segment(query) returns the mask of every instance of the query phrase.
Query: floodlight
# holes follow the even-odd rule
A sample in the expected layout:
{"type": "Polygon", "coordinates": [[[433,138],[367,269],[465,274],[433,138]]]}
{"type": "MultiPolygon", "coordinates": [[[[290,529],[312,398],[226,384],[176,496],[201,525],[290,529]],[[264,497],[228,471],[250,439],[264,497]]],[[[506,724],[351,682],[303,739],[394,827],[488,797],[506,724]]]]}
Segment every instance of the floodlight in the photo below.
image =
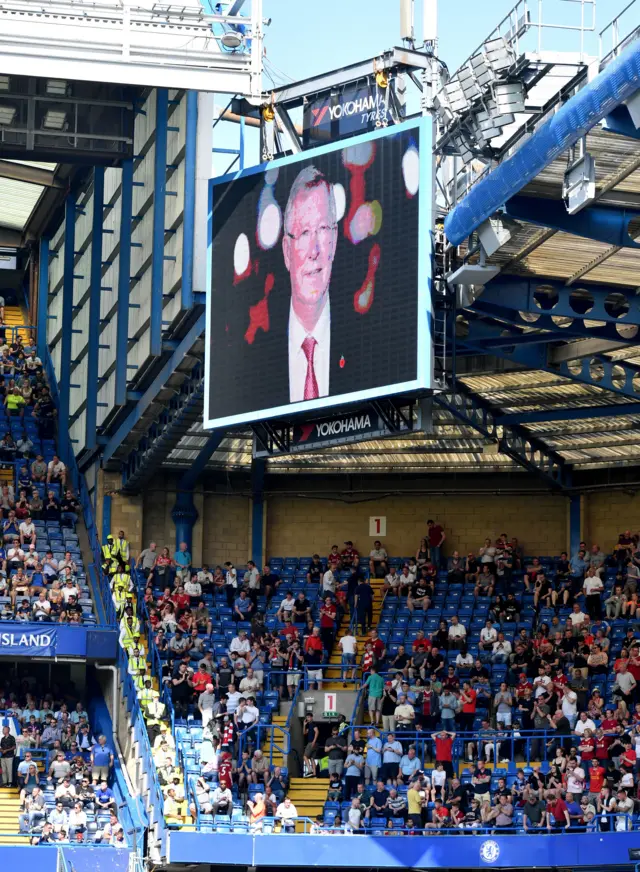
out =
{"type": "Polygon", "coordinates": [[[65,111],[55,110],[47,110],[42,123],[42,128],[49,130],[54,130],[63,131],[66,127],[66,120],[67,114],[65,111]]]}
{"type": "Polygon", "coordinates": [[[47,95],[52,96],[66,97],[68,94],[69,84],[64,80],[52,79],[48,79],[46,83],[46,91],[47,95]]]}
{"type": "Polygon", "coordinates": [[[12,124],[16,114],[16,108],[12,106],[0,106],[0,126],[9,126],[12,124]]]}
{"type": "Polygon", "coordinates": [[[498,113],[513,114],[523,112],[525,108],[525,97],[524,88],[522,83],[503,83],[494,85],[493,90],[493,95],[498,113]]]}
{"type": "Polygon", "coordinates": [[[515,53],[507,41],[504,37],[500,37],[486,42],[483,47],[484,55],[487,63],[494,73],[499,73],[511,67],[515,60],[515,53]]]}
{"type": "Polygon", "coordinates": [[[487,64],[482,54],[478,54],[473,56],[470,60],[471,67],[478,86],[482,91],[489,85],[493,78],[491,69],[487,64]]]}
{"type": "Polygon", "coordinates": [[[434,98],[434,108],[439,119],[446,128],[453,119],[454,115],[445,90],[443,88],[434,98]]]}
{"type": "Polygon", "coordinates": [[[443,88],[451,109],[455,113],[464,112],[469,108],[469,104],[465,96],[460,83],[459,80],[454,78],[443,88]]]}
{"type": "Polygon", "coordinates": [[[468,163],[473,159],[474,155],[471,144],[466,134],[461,131],[452,137],[453,144],[460,155],[464,163],[468,163]]]}
{"type": "Polygon", "coordinates": [[[224,46],[229,49],[238,49],[244,43],[244,35],[236,29],[230,28],[224,32],[221,38],[221,41],[224,46]]]}
{"type": "Polygon", "coordinates": [[[475,116],[475,122],[482,136],[486,141],[500,135],[501,131],[500,127],[496,125],[490,112],[486,109],[478,112],[475,116]]]}
{"type": "Polygon", "coordinates": [[[473,71],[470,64],[467,64],[459,70],[458,77],[462,90],[467,101],[471,102],[481,95],[481,90],[473,74],[473,71]]]}
{"type": "Polygon", "coordinates": [[[494,254],[501,248],[508,243],[511,238],[511,229],[505,220],[500,217],[492,217],[483,222],[478,228],[478,235],[486,256],[490,257],[494,254]]]}

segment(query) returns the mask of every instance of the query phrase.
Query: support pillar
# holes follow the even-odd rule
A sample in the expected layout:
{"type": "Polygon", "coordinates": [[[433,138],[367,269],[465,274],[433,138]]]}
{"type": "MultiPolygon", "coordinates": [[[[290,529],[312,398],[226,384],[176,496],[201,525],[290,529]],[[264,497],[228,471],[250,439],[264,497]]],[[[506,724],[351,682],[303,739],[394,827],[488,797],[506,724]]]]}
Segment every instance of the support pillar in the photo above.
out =
{"type": "Polygon", "coordinates": [[[49,239],[44,237],[40,239],[39,249],[38,272],[38,296],[37,319],[37,354],[44,363],[47,351],[47,323],[48,309],[49,275],[50,247],[49,239]]]}
{"type": "Polygon", "coordinates": [[[176,496],[176,501],[171,512],[171,516],[175,526],[176,532],[176,550],[178,550],[181,543],[186,542],[188,551],[192,553],[193,539],[193,528],[198,518],[198,513],[194,502],[193,493],[193,489],[188,491],[179,491],[176,496]]]}
{"type": "Polygon", "coordinates": [[[251,521],[251,558],[259,568],[263,565],[264,554],[264,498],[265,458],[253,458],[251,466],[252,504],[251,521]]]}
{"type": "Polygon", "coordinates": [[[574,495],[570,497],[569,512],[569,544],[570,558],[577,553],[579,544],[582,539],[582,499],[580,495],[574,495]]]}
{"type": "Polygon", "coordinates": [[[176,528],[176,550],[178,550],[181,542],[186,542],[188,549],[192,554],[193,534],[193,528],[198,517],[198,513],[194,503],[193,491],[211,456],[216,450],[224,436],[224,430],[215,430],[210,436],[190,468],[181,478],[178,484],[178,491],[171,515],[176,528]]]}
{"type": "Polygon", "coordinates": [[[76,196],[68,192],[65,204],[65,223],[62,298],[62,314],[60,340],[59,391],[59,413],[58,418],[61,438],[59,448],[63,460],[69,465],[69,440],[63,437],[69,427],[70,404],[70,386],[72,343],[75,249],[76,196]]]}
{"type": "Polygon", "coordinates": [[[107,536],[112,533],[111,525],[112,525],[111,517],[112,503],[112,498],[111,494],[104,494],[102,505],[102,544],[106,544],[107,536]]]}

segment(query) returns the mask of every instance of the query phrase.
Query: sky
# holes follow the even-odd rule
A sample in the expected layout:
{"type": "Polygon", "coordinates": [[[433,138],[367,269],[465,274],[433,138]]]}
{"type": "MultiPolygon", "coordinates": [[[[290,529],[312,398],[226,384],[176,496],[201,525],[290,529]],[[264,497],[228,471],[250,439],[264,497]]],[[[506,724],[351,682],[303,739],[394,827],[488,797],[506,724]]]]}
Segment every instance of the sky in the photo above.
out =
{"type": "MultiPolygon", "coordinates": [[[[272,22],[265,30],[265,87],[276,86],[340,68],[347,64],[373,57],[387,49],[400,44],[400,0],[263,0],[263,15],[272,22]]],[[[469,57],[515,5],[516,0],[438,0],[438,54],[452,72],[469,57]]],[[[581,4],[575,0],[543,0],[544,21],[576,24],[580,22],[581,4]]],[[[578,36],[565,30],[544,30],[544,48],[579,49],[578,36]]],[[[626,0],[600,0],[596,31],[601,29],[626,4],[626,0]]],[[[238,131],[225,130],[218,142],[225,147],[237,147],[238,131]]],[[[416,34],[420,40],[423,0],[415,0],[416,34]]],[[[251,154],[247,154],[246,165],[257,162],[256,138],[249,135],[251,154]]],[[[228,156],[215,156],[214,164],[216,174],[224,171],[229,162],[228,156]]],[[[586,50],[595,52],[597,35],[587,37],[586,50]]],[[[533,16],[537,16],[538,0],[529,0],[527,5],[533,16]]],[[[584,8],[586,18],[591,17],[591,4],[587,1],[584,8]]],[[[536,33],[529,31],[530,47],[535,47],[536,33]]]]}

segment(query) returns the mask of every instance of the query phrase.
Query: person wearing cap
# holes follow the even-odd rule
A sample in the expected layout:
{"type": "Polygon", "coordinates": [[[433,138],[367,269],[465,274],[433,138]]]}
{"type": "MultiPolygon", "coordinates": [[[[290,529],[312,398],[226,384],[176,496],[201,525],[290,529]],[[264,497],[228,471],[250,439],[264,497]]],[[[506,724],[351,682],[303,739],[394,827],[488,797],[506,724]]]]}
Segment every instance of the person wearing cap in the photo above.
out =
{"type": "Polygon", "coordinates": [[[539,796],[537,791],[533,790],[529,790],[524,804],[522,808],[522,821],[525,832],[530,833],[546,829],[547,823],[547,807],[545,803],[539,796]]]}
{"type": "Polygon", "coordinates": [[[346,569],[350,568],[354,561],[354,558],[359,557],[359,552],[355,549],[351,540],[346,540],[344,543],[345,547],[340,554],[342,566],[346,569]]]}

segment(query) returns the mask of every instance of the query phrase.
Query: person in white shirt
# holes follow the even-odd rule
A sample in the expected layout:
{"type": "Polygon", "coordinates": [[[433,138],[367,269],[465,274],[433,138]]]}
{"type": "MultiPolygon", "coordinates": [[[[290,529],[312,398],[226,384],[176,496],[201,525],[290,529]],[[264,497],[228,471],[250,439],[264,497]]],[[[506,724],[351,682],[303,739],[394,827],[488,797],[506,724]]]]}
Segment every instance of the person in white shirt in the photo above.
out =
{"type": "MultiPolygon", "coordinates": [[[[541,674],[536,677],[533,682],[534,688],[534,697],[537,699],[540,695],[546,694],[552,682],[552,680],[550,676],[546,674],[541,674]]],[[[545,667],[540,667],[541,672],[545,667]]]]}
{"type": "Polygon", "coordinates": [[[596,732],[596,726],[593,720],[588,715],[586,712],[581,712],[579,718],[575,724],[574,733],[579,736],[582,736],[587,729],[594,733],[596,732]]]}
{"type": "Polygon", "coordinates": [[[347,633],[340,639],[338,643],[342,653],[342,680],[345,687],[349,670],[351,666],[351,681],[355,680],[357,667],[356,666],[357,641],[355,636],[347,629],[347,633]]]}
{"type": "Polygon", "coordinates": [[[497,641],[497,631],[493,625],[491,620],[487,620],[486,625],[481,631],[480,636],[480,647],[485,650],[493,650],[493,643],[497,641]]]}
{"type": "Polygon", "coordinates": [[[467,632],[463,624],[460,623],[458,616],[454,615],[451,620],[451,623],[448,630],[449,649],[465,649],[467,632]]]}
{"type": "Polygon", "coordinates": [[[202,595],[202,589],[201,585],[197,579],[197,576],[193,576],[184,583],[184,591],[193,601],[198,600],[202,595]]]}
{"type": "Polygon", "coordinates": [[[235,652],[243,657],[250,652],[251,646],[245,630],[240,630],[238,636],[233,638],[229,646],[229,653],[231,654],[235,652]]]}
{"type": "Polygon", "coordinates": [[[47,483],[58,482],[64,487],[66,483],[66,479],[67,473],[65,465],[56,454],[48,464],[47,469],[47,483]]]}
{"type": "Polygon", "coordinates": [[[512,643],[504,638],[504,634],[500,632],[497,639],[493,644],[492,651],[492,663],[504,663],[512,652],[512,643]]]}
{"type": "Polygon", "coordinates": [[[79,589],[74,583],[72,579],[67,579],[62,589],[62,594],[65,605],[68,604],[71,596],[75,596],[77,598],[79,595],[79,589]]]}
{"type": "Polygon", "coordinates": [[[20,540],[21,546],[35,544],[36,529],[30,516],[19,524],[20,540]]]}
{"type": "Polygon", "coordinates": [[[237,582],[237,571],[231,562],[225,562],[225,589],[228,607],[229,605],[232,609],[236,598],[237,582]]]}
{"type": "Polygon", "coordinates": [[[575,727],[577,716],[577,695],[569,686],[565,685],[563,688],[563,696],[561,706],[563,714],[569,722],[572,729],[575,727]]]}
{"type": "Polygon", "coordinates": [[[469,651],[465,654],[459,652],[456,658],[455,663],[457,668],[469,669],[473,667],[474,663],[474,659],[473,655],[469,651]]]}
{"type": "Polygon", "coordinates": [[[248,561],[247,565],[247,569],[244,575],[244,585],[248,592],[256,592],[260,590],[261,577],[260,572],[253,561],[248,561]]]}
{"type": "Polygon", "coordinates": [[[69,829],[69,833],[72,838],[74,837],[76,832],[85,832],[87,825],[87,818],[86,814],[83,810],[83,806],[81,802],[76,802],[73,807],[68,819],[69,829]]]}
{"type": "Polygon", "coordinates": [[[569,615],[569,620],[570,620],[574,636],[579,635],[584,625],[588,623],[588,617],[581,609],[579,604],[575,603],[572,611],[569,615]]]}
{"type": "Polygon", "coordinates": [[[395,566],[391,566],[386,576],[385,575],[384,586],[385,592],[399,594],[400,586],[400,577],[395,566]]]}
{"type": "Polygon", "coordinates": [[[307,166],[298,174],[291,187],[284,215],[283,253],[285,265],[290,275],[291,291],[288,337],[289,394],[291,403],[315,399],[329,394],[331,339],[332,330],[329,289],[332,267],[338,239],[338,226],[335,201],[329,184],[314,166],[307,166]]]}
{"type": "Polygon", "coordinates": [[[277,807],[275,816],[276,820],[280,820],[284,831],[292,833],[295,828],[294,822],[298,815],[296,808],[289,797],[286,797],[277,807]]]}
{"type": "Polygon", "coordinates": [[[277,620],[283,623],[285,619],[284,617],[285,613],[291,617],[293,612],[295,600],[291,591],[288,591],[285,597],[281,602],[280,607],[277,613],[277,620]]]}
{"type": "Polygon", "coordinates": [[[600,620],[602,616],[601,594],[604,590],[603,582],[593,567],[589,567],[583,583],[583,592],[585,596],[585,605],[591,619],[594,620],[600,620]]]}
{"type": "Polygon", "coordinates": [[[231,818],[233,810],[233,797],[230,789],[217,786],[210,794],[210,799],[212,807],[212,811],[213,815],[222,814],[228,814],[231,818]]]}
{"type": "Polygon", "coordinates": [[[334,574],[329,567],[325,573],[324,572],[322,583],[322,589],[323,593],[335,593],[336,585],[336,579],[334,574]]]}
{"type": "Polygon", "coordinates": [[[584,790],[585,782],[585,773],[582,768],[578,766],[577,762],[570,760],[567,765],[567,792],[574,794],[575,801],[579,802],[584,790]]]}

